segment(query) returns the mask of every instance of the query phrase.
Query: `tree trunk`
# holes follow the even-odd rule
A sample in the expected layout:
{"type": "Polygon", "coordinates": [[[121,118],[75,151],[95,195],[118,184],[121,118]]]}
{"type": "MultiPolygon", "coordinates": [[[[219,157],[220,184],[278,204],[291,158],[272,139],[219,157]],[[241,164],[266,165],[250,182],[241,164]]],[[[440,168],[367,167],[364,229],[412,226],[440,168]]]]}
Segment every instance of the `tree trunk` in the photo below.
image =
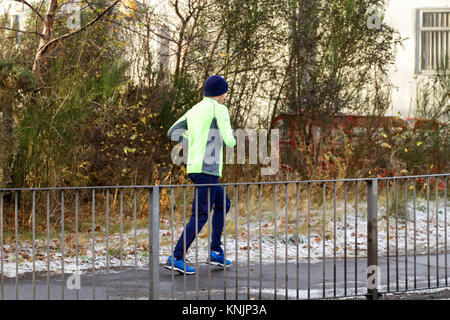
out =
{"type": "Polygon", "coordinates": [[[52,32],[56,11],[58,7],[58,0],[51,0],[48,10],[43,22],[43,35],[40,39],[37,51],[35,55],[33,66],[32,70],[34,74],[38,75],[41,71],[41,67],[44,63],[45,57],[45,53],[48,47],[45,45],[51,40],[52,32]]]}

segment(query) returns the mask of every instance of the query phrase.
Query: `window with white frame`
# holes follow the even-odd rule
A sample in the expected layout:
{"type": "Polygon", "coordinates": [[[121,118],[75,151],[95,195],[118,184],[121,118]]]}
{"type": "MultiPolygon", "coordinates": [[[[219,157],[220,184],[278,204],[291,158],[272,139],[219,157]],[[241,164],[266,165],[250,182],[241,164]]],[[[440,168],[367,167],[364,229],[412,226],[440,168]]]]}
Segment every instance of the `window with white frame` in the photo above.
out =
{"type": "Polygon", "coordinates": [[[440,67],[448,63],[450,54],[450,8],[446,9],[419,9],[417,16],[417,42],[418,44],[417,49],[416,70],[420,73],[433,73],[440,67]]]}

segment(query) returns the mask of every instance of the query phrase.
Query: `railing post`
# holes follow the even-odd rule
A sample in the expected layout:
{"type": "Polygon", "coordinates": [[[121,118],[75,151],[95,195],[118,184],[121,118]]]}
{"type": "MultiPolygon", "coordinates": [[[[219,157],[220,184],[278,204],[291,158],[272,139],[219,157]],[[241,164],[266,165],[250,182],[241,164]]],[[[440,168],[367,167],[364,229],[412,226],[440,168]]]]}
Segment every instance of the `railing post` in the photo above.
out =
{"type": "Polygon", "coordinates": [[[377,249],[378,245],[377,228],[377,221],[378,207],[377,203],[378,199],[378,183],[377,179],[371,179],[367,181],[367,231],[367,291],[368,289],[367,298],[373,300],[377,299],[379,296],[378,290],[379,278],[380,278],[378,262],[378,253],[377,249]]]}
{"type": "Polygon", "coordinates": [[[159,232],[159,186],[153,186],[149,191],[149,254],[148,252],[149,260],[149,274],[150,278],[149,293],[149,299],[154,300],[159,300],[159,232]]]}

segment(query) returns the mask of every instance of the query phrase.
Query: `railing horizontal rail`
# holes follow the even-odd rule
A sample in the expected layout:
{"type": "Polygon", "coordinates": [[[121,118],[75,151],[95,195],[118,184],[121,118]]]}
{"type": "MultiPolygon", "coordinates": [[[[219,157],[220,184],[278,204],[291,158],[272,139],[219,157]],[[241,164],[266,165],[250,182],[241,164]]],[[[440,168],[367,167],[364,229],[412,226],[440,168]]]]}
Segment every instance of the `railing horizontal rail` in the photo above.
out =
{"type": "MultiPolygon", "coordinates": [[[[358,181],[381,180],[388,180],[409,179],[416,178],[439,177],[444,177],[450,175],[450,174],[446,173],[444,174],[433,174],[409,176],[389,177],[354,178],[338,179],[310,180],[299,180],[277,181],[247,182],[223,183],[219,183],[220,185],[225,186],[254,185],[267,185],[280,184],[313,183],[336,182],[351,182],[358,181]]],[[[71,186],[63,187],[41,187],[19,188],[0,188],[0,191],[26,191],[39,190],[43,191],[52,190],[81,190],[104,189],[143,189],[155,187],[167,188],[170,187],[184,187],[199,186],[203,187],[208,186],[212,186],[215,184],[162,184],[160,185],[137,185],[115,186],[89,186],[69,187],[71,186]]]]}

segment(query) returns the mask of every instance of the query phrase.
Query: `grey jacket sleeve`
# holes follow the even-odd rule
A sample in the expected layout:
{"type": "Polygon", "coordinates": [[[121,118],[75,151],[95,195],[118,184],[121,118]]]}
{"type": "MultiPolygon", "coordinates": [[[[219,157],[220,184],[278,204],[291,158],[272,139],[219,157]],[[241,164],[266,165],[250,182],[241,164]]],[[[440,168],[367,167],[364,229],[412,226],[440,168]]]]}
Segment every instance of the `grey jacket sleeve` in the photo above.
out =
{"type": "Polygon", "coordinates": [[[169,138],[173,141],[181,142],[182,138],[187,139],[186,130],[187,132],[187,113],[186,113],[172,125],[167,134],[169,138]]]}

